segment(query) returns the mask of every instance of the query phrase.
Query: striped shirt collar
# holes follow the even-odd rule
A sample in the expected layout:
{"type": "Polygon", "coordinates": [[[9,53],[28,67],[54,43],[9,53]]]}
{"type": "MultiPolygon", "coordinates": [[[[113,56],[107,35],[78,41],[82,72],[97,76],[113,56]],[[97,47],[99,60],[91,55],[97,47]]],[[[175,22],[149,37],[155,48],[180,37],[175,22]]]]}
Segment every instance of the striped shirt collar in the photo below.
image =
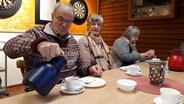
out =
{"type": "Polygon", "coordinates": [[[69,33],[65,34],[64,36],[60,37],[56,34],[55,33],[51,27],[51,22],[50,22],[46,24],[43,30],[44,32],[48,34],[58,38],[62,40],[71,38],[73,36],[69,35],[69,33]]]}

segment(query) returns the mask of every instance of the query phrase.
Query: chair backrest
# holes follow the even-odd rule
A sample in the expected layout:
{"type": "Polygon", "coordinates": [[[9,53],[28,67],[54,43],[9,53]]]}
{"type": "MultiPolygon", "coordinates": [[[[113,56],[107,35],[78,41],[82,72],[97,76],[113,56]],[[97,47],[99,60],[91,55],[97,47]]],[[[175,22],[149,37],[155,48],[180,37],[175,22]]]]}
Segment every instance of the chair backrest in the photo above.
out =
{"type": "Polygon", "coordinates": [[[20,59],[16,61],[16,65],[18,69],[19,68],[23,77],[24,77],[25,65],[25,61],[20,59]]]}

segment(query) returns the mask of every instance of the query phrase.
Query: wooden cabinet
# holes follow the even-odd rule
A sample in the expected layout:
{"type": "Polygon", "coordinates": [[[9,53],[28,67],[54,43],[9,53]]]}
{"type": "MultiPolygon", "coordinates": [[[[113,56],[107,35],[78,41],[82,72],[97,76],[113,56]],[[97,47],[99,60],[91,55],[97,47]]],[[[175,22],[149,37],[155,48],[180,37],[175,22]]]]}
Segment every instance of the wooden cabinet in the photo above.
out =
{"type": "Polygon", "coordinates": [[[156,19],[169,18],[173,18],[175,15],[175,0],[129,0],[129,6],[128,19],[131,20],[141,20],[156,19]]]}

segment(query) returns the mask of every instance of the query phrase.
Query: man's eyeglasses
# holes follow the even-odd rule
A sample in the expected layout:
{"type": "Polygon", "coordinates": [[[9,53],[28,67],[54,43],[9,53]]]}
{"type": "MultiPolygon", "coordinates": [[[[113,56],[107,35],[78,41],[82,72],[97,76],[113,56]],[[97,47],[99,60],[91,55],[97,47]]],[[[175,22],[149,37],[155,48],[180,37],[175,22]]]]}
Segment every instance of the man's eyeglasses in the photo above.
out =
{"type": "Polygon", "coordinates": [[[74,20],[67,20],[62,17],[63,16],[58,16],[58,17],[55,15],[53,16],[61,23],[71,24],[73,21],[74,20]]]}

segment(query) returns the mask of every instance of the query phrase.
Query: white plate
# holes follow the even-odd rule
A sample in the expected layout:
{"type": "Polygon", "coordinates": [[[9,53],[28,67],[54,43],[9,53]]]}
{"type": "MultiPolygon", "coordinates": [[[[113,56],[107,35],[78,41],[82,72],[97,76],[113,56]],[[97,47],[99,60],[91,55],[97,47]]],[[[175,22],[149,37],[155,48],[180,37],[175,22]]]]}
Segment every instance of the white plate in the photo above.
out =
{"type": "Polygon", "coordinates": [[[62,93],[71,94],[76,94],[81,93],[86,89],[82,86],[81,86],[75,90],[69,91],[71,90],[69,90],[64,86],[63,85],[60,89],[60,90],[62,93]]]}
{"type": "Polygon", "coordinates": [[[146,60],[144,61],[148,63],[153,62],[158,62],[162,61],[158,58],[151,58],[153,59],[146,60]]]}
{"type": "MultiPolygon", "coordinates": [[[[161,98],[161,96],[158,96],[153,99],[154,104],[163,104],[163,102],[161,98]]],[[[176,104],[184,104],[184,103],[181,98],[180,101],[176,104]]]]}
{"type": "Polygon", "coordinates": [[[127,71],[129,68],[129,66],[124,66],[120,67],[120,70],[127,71]]]}
{"type": "Polygon", "coordinates": [[[130,67],[138,67],[139,71],[141,71],[140,66],[138,65],[130,65],[128,66],[124,66],[120,67],[120,70],[126,71],[129,70],[130,67]]]}
{"type": "Polygon", "coordinates": [[[153,62],[157,62],[153,60],[145,60],[145,62],[149,63],[153,62]]]}
{"type": "Polygon", "coordinates": [[[144,74],[142,72],[134,73],[130,73],[132,72],[129,71],[125,72],[125,73],[131,76],[142,76],[144,74]]]}
{"type": "Polygon", "coordinates": [[[105,85],[106,83],[106,81],[100,78],[89,76],[85,77],[84,77],[80,79],[81,81],[81,85],[85,86],[86,87],[101,87],[105,85]]]}

